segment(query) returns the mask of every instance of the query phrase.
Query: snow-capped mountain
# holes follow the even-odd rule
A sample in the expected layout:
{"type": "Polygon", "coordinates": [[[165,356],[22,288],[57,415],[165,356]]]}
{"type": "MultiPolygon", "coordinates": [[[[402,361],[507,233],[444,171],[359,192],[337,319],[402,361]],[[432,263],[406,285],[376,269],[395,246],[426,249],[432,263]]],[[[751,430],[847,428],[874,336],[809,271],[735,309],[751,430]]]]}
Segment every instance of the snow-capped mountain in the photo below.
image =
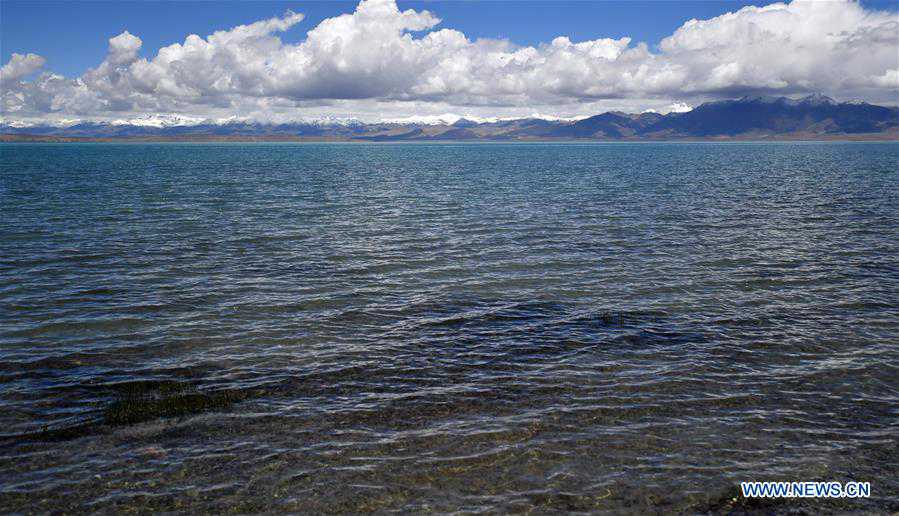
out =
{"type": "Polygon", "coordinates": [[[527,116],[509,117],[483,117],[472,115],[461,115],[453,113],[445,113],[437,115],[415,115],[404,117],[383,119],[383,123],[402,125],[447,125],[494,124],[500,122],[508,122],[522,120],[538,120],[564,122],[571,122],[583,119],[589,115],[570,117],[561,117],[536,113],[527,116]]]}
{"type": "Polygon", "coordinates": [[[647,112],[636,114],[610,112],[583,118],[562,118],[536,115],[513,119],[452,114],[412,116],[368,124],[353,118],[327,116],[280,122],[262,122],[236,117],[214,120],[195,118],[173,114],[159,114],[107,121],[83,121],[61,120],[37,123],[29,120],[0,120],[0,134],[38,137],[141,138],[199,139],[208,138],[236,138],[394,141],[399,140],[434,140],[599,139],[661,139],[727,137],[794,137],[854,135],[879,135],[890,139],[899,138],[899,109],[856,102],[839,103],[821,94],[797,99],[782,97],[744,97],[740,99],[709,102],[692,109],[680,105],[666,114],[647,112]]]}
{"type": "Polygon", "coordinates": [[[478,124],[487,123],[493,123],[497,121],[497,118],[485,118],[466,115],[465,116],[452,113],[446,113],[438,115],[415,115],[397,118],[388,118],[383,120],[384,123],[402,125],[451,125],[455,124],[461,120],[467,120],[478,124]]]}
{"type": "Polygon", "coordinates": [[[150,114],[128,119],[118,119],[109,121],[109,125],[118,126],[154,127],[158,128],[186,126],[197,125],[203,123],[205,119],[185,116],[174,114],[150,114]]]}

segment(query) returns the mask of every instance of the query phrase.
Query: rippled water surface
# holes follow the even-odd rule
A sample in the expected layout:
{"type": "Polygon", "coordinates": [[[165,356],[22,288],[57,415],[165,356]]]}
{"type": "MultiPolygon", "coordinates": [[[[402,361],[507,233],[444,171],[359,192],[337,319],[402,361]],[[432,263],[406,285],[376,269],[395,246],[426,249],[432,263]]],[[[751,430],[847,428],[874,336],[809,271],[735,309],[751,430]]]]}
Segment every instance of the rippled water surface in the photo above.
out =
{"type": "Polygon", "coordinates": [[[872,481],[872,499],[821,503],[810,510],[899,511],[899,145],[884,143],[633,144],[2,144],[0,152],[0,511],[115,510],[134,505],[151,510],[349,512],[384,510],[687,512],[728,510],[734,485],[745,479],[872,481]]]}

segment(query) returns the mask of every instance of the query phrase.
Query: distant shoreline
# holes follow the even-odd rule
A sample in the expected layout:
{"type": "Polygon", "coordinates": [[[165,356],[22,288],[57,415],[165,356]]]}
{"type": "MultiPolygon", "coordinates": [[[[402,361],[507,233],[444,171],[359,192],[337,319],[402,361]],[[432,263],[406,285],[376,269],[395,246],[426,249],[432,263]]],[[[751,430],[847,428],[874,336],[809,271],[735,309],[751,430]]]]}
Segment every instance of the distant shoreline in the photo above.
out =
{"type": "Polygon", "coordinates": [[[709,142],[851,142],[855,141],[876,142],[899,142],[899,133],[865,133],[860,134],[818,135],[805,134],[787,135],[770,135],[720,136],[704,138],[551,138],[529,138],[431,139],[426,138],[390,139],[282,136],[232,136],[198,135],[187,137],[148,136],[142,137],[98,137],[56,136],[13,134],[0,134],[0,142],[13,143],[17,142],[24,143],[554,143],[618,143],[709,142]]]}

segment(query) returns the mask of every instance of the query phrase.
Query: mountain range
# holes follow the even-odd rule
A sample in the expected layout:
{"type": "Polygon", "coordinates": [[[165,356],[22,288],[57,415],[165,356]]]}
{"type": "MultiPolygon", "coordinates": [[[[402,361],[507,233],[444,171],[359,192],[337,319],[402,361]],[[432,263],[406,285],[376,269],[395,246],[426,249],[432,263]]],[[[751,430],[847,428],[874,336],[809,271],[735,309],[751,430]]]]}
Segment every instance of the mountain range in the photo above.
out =
{"type": "Polygon", "coordinates": [[[609,112],[577,120],[527,118],[507,120],[487,119],[470,119],[449,115],[370,123],[350,119],[328,118],[280,124],[262,123],[238,120],[212,121],[168,115],[154,115],[138,119],[107,122],[78,121],[61,125],[0,122],[0,140],[129,139],[164,140],[261,140],[407,141],[472,140],[523,141],[532,140],[667,140],[690,139],[899,139],[899,108],[874,105],[862,102],[837,102],[819,94],[799,99],[761,96],[705,103],[689,111],[665,114],[609,112]]]}

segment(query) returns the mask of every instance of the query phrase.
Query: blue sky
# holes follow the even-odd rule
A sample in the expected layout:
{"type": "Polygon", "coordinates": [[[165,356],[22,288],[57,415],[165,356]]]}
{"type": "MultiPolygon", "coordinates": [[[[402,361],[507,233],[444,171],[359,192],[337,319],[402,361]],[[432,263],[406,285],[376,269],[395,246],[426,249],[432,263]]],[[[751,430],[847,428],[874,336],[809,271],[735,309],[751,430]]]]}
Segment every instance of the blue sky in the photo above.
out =
{"type": "Polygon", "coordinates": [[[472,117],[510,117],[535,114],[566,118],[615,109],[629,111],[686,109],[708,100],[753,94],[800,95],[823,93],[839,99],[894,103],[899,94],[899,0],[792,0],[786,3],[738,0],[476,1],[369,0],[343,1],[214,1],[0,0],[0,117],[21,119],[116,119],[165,113],[195,118],[281,120],[325,116],[385,119],[454,113],[472,117]]]}
{"type": "MultiPolygon", "coordinates": [[[[126,30],[140,37],[144,43],[141,54],[149,58],[159,47],[182,41],[189,34],[208,35],[215,31],[280,15],[287,9],[306,14],[306,19],[281,38],[288,42],[296,42],[323,19],[353,10],[357,2],[335,1],[322,2],[242,1],[86,1],[1,0],[0,5],[0,46],[5,63],[13,52],[40,54],[48,60],[48,67],[67,76],[77,75],[101,61],[106,51],[108,39],[126,30]]],[[[575,41],[606,37],[619,38],[625,36],[654,45],[690,18],[706,19],[749,5],[763,5],[773,2],[723,1],[708,0],[698,1],[535,1],[494,0],[486,1],[398,1],[400,9],[430,10],[443,20],[439,27],[446,26],[460,30],[470,37],[506,38],[518,44],[535,45],[564,34],[575,41]]],[[[880,9],[899,9],[899,1],[867,0],[861,4],[880,9]]]]}

